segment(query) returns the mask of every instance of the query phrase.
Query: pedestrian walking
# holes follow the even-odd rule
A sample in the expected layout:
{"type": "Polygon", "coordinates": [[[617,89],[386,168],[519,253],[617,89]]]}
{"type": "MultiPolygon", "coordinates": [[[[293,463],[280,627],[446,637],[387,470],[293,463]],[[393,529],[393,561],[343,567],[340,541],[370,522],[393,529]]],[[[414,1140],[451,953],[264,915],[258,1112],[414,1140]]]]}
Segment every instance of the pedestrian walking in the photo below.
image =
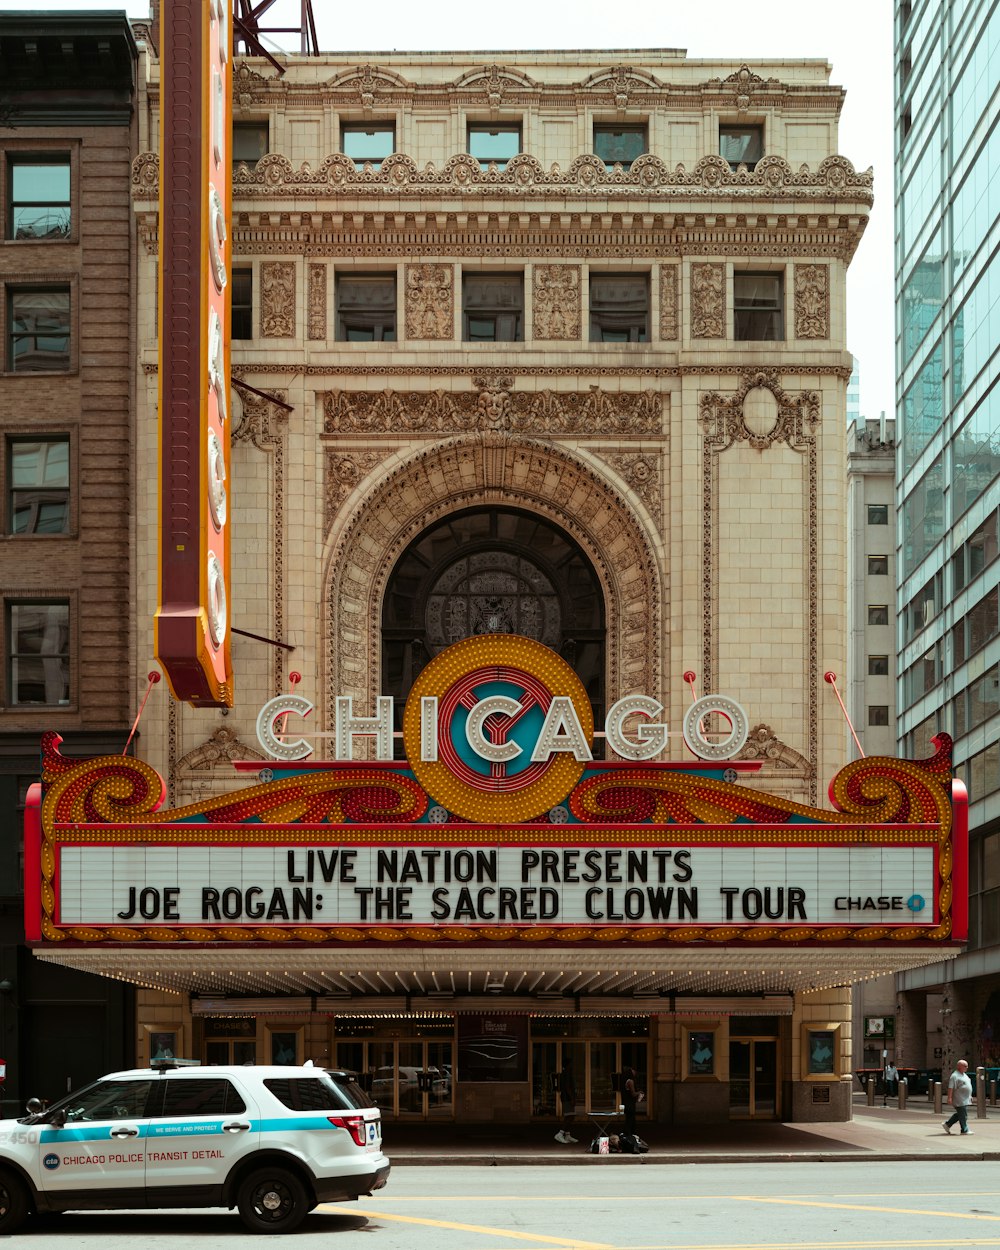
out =
{"type": "Polygon", "coordinates": [[[567,1059],[560,1074],[559,1085],[562,1106],[563,1126],[555,1133],[555,1140],[565,1144],[572,1144],[578,1141],[569,1131],[575,1116],[575,1108],[577,1099],[575,1082],[571,1062],[567,1059]]]}
{"type": "Polygon", "coordinates": [[[898,1071],[892,1060],[887,1060],[884,1071],[884,1102],[886,1096],[893,1097],[897,1095],[899,1078],[898,1071]]]}
{"type": "Polygon", "coordinates": [[[959,1059],[948,1083],[948,1102],[954,1108],[953,1115],[942,1124],[946,1133],[951,1133],[951,1128],[957,1121],[963,1135],[970,1135],[971,1131],[967,1124],[968,1107],[972,1098],[972,1083],[967,1074],[968,1062],[964,1059],[959,1059]]]}

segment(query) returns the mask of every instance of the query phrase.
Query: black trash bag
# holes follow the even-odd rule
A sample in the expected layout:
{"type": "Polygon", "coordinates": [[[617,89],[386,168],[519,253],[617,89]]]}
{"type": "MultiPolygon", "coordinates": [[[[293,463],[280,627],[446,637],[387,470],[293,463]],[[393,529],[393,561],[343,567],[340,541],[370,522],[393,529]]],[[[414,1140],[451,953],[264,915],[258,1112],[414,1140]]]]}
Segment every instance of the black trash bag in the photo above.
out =
{"type": "Polygon", "coordinates": [[[643,1154],[648,1152],[649,1148],[647,1143],[636,1134],[622,1133],[619,1136],[620,1148],[622,1153],[633,1154],[643,1154]]]}

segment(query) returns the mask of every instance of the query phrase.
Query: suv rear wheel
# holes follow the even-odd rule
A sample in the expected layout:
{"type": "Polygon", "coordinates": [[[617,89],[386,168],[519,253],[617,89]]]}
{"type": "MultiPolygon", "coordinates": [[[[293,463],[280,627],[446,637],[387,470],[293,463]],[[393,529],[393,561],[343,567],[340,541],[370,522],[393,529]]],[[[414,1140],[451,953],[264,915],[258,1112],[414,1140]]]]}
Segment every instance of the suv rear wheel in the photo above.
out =
{"type": "Polygon", "coordinates": [[[17,1230],[26,1218],[29,1212],[28,1194],[22,1182],[11,1173],[0,1170],[0,1236],[6,1236],[17,1230]]]}
{"type": "Polygon", "coordinates": [[[252,1172],[240,1185],[237,1196],[237,1206],[243,1222],[251,1231],[266,1234],[289,1233],[300,1225],[312,1206],[304,1186],[296,1175],[281,1167],[266,1167],[252,1172]]]}

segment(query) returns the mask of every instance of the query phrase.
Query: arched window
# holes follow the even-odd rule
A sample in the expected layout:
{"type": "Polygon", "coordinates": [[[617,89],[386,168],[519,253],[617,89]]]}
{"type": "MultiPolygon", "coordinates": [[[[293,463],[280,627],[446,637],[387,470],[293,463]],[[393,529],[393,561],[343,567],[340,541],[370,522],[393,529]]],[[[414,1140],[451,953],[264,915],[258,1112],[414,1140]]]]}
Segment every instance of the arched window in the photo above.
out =
{"type": "Polygon", "coordinates": [[[597,724],[604,719],[605,615],[602,590],[589,560],[569,537],[549,521],[528,512],[494,507],[456,513],[428,528],[404,551],[389,579],[382,614],[382,692],[394,696],[400,725],[403,704],[418,673],[433,656],[456,641],[481,633],[515,633],[537,640],[560,654],[573,667],[589,694],[597,724]]]}

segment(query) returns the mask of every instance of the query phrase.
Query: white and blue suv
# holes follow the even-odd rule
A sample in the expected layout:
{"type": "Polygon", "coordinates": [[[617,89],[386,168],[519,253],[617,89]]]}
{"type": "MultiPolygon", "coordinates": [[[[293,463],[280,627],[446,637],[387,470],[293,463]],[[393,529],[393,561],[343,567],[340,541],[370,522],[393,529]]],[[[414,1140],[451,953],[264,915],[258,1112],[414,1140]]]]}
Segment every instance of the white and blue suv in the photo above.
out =
{"type": "Polygon", "coordinates": [[[391,1165],[382,1152],[381,1113],[348,1073],[308,1066],[174,1066],[166,1065],[111,1074],[49,1106],[15,1120],[0,1121],[0,1236],[11,1233],[33,1213],[91,1209],[237,1207],[246,1226],[255,1233],[278,1234],[293,1231],[318,1202],[353,1200],[385,1185],[391,1165]]]}

